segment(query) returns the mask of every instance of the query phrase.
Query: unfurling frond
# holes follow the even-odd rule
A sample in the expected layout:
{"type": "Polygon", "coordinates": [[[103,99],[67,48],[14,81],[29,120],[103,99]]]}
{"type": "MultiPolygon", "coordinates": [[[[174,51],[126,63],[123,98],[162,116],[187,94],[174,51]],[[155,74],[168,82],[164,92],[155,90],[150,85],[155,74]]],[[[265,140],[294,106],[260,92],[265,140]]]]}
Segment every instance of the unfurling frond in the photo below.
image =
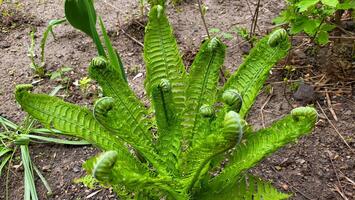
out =
{"type": "Polygon", "coordinates": [[[230,149],[238,143],[241,139],[241,137],[246,130],[246,123],[239,115],[233,111],[229,111],[224,117],[223,126],[222,130],[216,130],[201,141],[193,147],[186,152],[182,153],[181,163],[178,164],[183,174],[184,181],[188,189],[192,188],[197,180],[200,176],[202,171],[206,165],[211,159],[220,154],[230,149]]]}
{"type": "Polygon", "coordinates": [[[16,100],[26,112],[44,124],[49,128],[54,128],[60,131],[64,134],[82,138],[104,150],[115,150],[119,155],[123,159],[130,163],[134,167],[139,168],[139,164],[132,156],[124,144],[119,140],[104,129],[94,118],[89,110],[63,101],[59,98],[46,95],[29,93],[30,85],[18,85],[16,92],[16,100]]]}
{"type": "Polygon", "coordinates": [[[219,72],[224,62],[225,52],[225,46],[218,38],[214,38],[206,41],[202,45],[199,52],[196,57],[191,67],[191,70],[188,79],[188,86],[186,90],[186,98],[187,96],[185,107],[183,114],[183,120],[182,124],[184,128],[184,139],[187,146],[191,144],[194,134],[198,129],[204,119],[199,112],[200,109],[204,104],[209,105],[213,105],[215,102],[215,97],[217,92],[217,88],[219,77],[219,72]]]}
{"type": "Polygon", "coordinates": [[[149,131],[150,125],[148,119],[146,118],[147,114],[147,111],[142,103],[138,99],[123,78],[114,70],[110,68],[111,66],[103,57],[93,59],[93,60],[90,66],[89,71],[90,76],[98,82],[101,86],[103,90],[105,96],[113,98],[114,105],[112,105],[113,109],[119,114],[118,118],[113,122],[106,121],[106,124],[113,129],[120,131],[120,130],[125,131],[121,134],[129,134],[144,138],[147,142],[151,140],[151,134],[149,131]]]}
{"type": "Polygon", "coordinates": [[[165,9],[160,5],[152,7],[152,8],[149,14],[149,21],[146,29],[144,41],[144,58],[146,65],[147,72],[146,83],[146,89],[148,94],[151,95],[153,88],[160,83],[161,79],[165,79],[169,80],[171,85],[174,103],[178,112],[180,112],[183,107],[185,99],[184,93],[185,89],[184,77],[185,75],[185,69],[179,51],[176,40],[173,34],[172,29],[165,13],[165,9]]]}
{"type": "Polygon", "coordinates": [[[216,177],[211,180],[207,189],[213,191],[220,191],[226,187],[234,183],[239,175],[246,170],[252,167],[268,155],[274,152],[288,143],[293,141],[303,135],[310,132],[313,128],[317,119],[317,113],[315,109],[310,107],[295,108],[291,113],[291,114],[274,123],[269,127],[258,131],[253,134],[248,134],[246,141],[238,145],[235,150],[228,165],[219,176],[216,177]]]}
{"type": "Polygon", "coordinates": [[[152,102],[155,109],[155,115],[156,121],[158,128],[159,137],[157,147],[158,151],[170,171],[175,171],[176,169],[177,157],[180,151],[180,145],[181,135],[180,124],[178,120],[176,111],[176,107],[173,101],[173,96],[170,81],[166,79],[162,79],[160,83],[153,88],[152,95],[152,102]]]}
{"type": "Polygon", "coordinates": [[[269,36],[262,38],[251,51],[247,58],[245,60],[242,65],[240,65],[236,73],[232,75],[225,85],[223,90],[233,89],[237,91],[241,96],[243,100],[243,104],[239,113],[241,116],[246,117],[247,113],[253,104],[259,92],[267,78],[269,74],[271,69],[278,61],[286,56],[290,45],[287,35],[285,36],[279,31],[275,32],[277,33],[273,33],[269,36]],[[270,37],[272,42],[268,42],[270,37]],[[268,44],[270,43],[273,47],[268,44]]]}
{"type": "Polygon", "coordinates": [[[118,157],[118,156],[117,152],[113,151],[107,151],[98,157],[95,163],[92,171],[93,177],[100,181],[105,181],[107,182],[111,180],[112,179],[111,172],[112,174],[112,169],[118,157]]]}

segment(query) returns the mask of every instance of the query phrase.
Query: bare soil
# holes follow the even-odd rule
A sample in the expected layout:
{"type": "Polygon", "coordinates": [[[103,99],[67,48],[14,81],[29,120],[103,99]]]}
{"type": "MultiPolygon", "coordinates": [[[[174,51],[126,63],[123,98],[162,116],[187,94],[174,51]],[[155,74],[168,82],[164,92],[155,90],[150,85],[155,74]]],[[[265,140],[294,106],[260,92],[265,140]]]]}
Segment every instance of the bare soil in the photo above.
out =
{"type": "MultiPolygon", "coordinates": [[[[352,41],[337,41],[345,46],[345,52],[336,52],[336,46],[317,49],[312,46],[303,46],[290,54],[288,63],[300,68],[290,75],[281,68],[285,61],[275,68],[268,83],[273,89],[273,96],[268,100],[269,93],[265,90],[259,96],[249,116],[249,123],[259,128],[272,122],[290,111],[293,106],[318,102],[353,150],[355,146],[355,126],[354,67],[352,57],[352,41]],[[282,83],[284,77],[291,79],[303,78],[306,84],[314,86],[315,96],[311,98],[311,102],[295,101],[291,90],[282,83]],[[326,102],[325,91],[326,88],[338,121],[333,119],[326,102]],[[320,80],[324,84],[323,74],[329,79],[324,86],[315,83],[320,80]],[[328,72],[329,68],[341,70],[328,72]],[[327,68],[324,64],[331,65],[327,68]]],[[[355,168],[354,155],[335,131],[317,105],[320,115],[320,119],[314,132],[308,136],[302,138],[295,144],[288,145],[250,171],[273,182],[276,187],[285,192],[294,193],[292,200],[315,199],[342,199],[340,192],[352,200],[355,194],[355,168]]],[[[49,19],[63,18],[63,2],[52,0],[30,0],[17,3],[5,3],[1,8],[0,27],[0,115],[19,123],[25,115],[16,104],[13,93],[16,84],[25,83],[36,83],[35,92],[49,92],[56,86],[63,83],[58,80],[41,79],[33,75],[27,52],[30,43],[29,32],[36,27],[37,45],[49,19]]],[[[96,8],[107,26],[110,35],[124,62],[128,75],[129,82],[139,97],[146,101],[146,97],[143,85],[145,74],[144,63],[142,58],[143,48],[136,42],[129,38],[127,34],[143,43],[143,36],[146,17],[141,17],[137,1],[128,0],[96,1],[96,8]]],[[[78,147],[58,145],[44,145],[32,144],[30,148],[33,161],[43,172],[54,192],[51,197],[46,197],[46,191],[39,179],[36,179],[40,199],[82,199],[96,191],[88,189],[81,184],[74,184],[73,180],[84,175],[81,165],[85,160],[100,151],[93,147],[78,147]]],[[[74,70],[66,74],[69,79],[66,89],[61,90],[58,95],[71,102],[90,107],[99,92],[93,84],[85,94],[74,83],[87,75],[88,62],[96,55],[95,47],[89,38],[66,24],[55,28],[56,40],[51,35],[46,48],[46,70],[54,71],[63,66],[71,66],[74,70]]],[[[175,7],[169,5],[169,16],[187,65],[191,63],[205,34],[195,2],[188,2],[175,7]]],[[[237,26],[249,29],[255,4],[250,3],[251,10],[245,1],[221,0],[206,0],[207,10],[207,23],[210,28],[218,28],[225,32],[230,32],[237,26]]],[[[271,21],[280,11],[284,4],[282,0],[273,0],[262,3],[259,18],[257,33],[261,35],[272,29],[271,21]]],[[[235,34],[232,40],[225,39],[228,49],[225,64],[226,69],[234,71],[241,62],[245,51],[245,42],[235,34]]],[[[10,200],[23,199],[23,172],[21,167],[16,169],[11,166],[10,179],[10,200]]],[[[117,199],[109,189],[102,189],[90,199],[117,199]]],[[[5,199],[5,179],[3,175],[0,179],[0,199],[5,199]]],[[[297,40],[294,44],[302,44],[303,40],[297,40]]],[[[20,164],[16,159],[13,165],[20,164]]]]}

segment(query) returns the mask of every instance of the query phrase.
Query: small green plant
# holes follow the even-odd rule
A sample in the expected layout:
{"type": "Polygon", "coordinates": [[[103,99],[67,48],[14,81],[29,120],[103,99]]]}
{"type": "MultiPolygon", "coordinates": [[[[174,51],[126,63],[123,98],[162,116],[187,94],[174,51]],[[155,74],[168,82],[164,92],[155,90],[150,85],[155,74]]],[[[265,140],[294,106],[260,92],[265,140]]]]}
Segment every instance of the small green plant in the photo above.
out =
{"type": "Polygon", "coordinates": [[[28,50],[28,57],[30,58],[31,62],[30,66],[38,76],[42,77],[46,76],[45,63],[45,48],[49,34],[50,32],[55,39],[55,36],[53,30],[54,27],[65,22],[67,20],[63,19],[59,19],[57,20],[51,20],[43,34],[40,44],[41,53],[40,54],[40,61],[39,65],[36,61],[36,57],[35,48],[36,44],[35,39],[35,32],[33,29],[30,33],[30,46],[28,50]]]}
{"type": "Polygon", "coordinates": [[[69,78],[65,76],[66,73],[72,71],[73,69],[73,68],[65,66],[63,66],[61,67],[55,71],[51,73],[50,80],[60,79],[63,82],[67,82],[69,78]]]}
{"type": "MultiPolygon", "coordinates": [[[[144,58],[146,65],[146,75],[145,88],[150,98],[154,113],[150,113],[135,95],[129,86],[125,77],[122,62],[117,62],[118,54],[114,51],[101,20],[100,24],[108,52],[107,56],[98,35],[93,38],[99,50],[99,56],[91,60],[89,74],[102,88],[105,96],[97,101],[92,110],[65,102],[58,98],[30,92],[32,85],[18,85],[16,89],[16,99],[23,109],[47,127],[58,129],[61,133],[82,138],[103,150],[105,152],[86,161],[84,165],[85,170],[102,184],[109,185],[124,199],[175,199],[179,200],[198,199],[236,199],[275,200],[289,198],[288,194],[280,193],[268,183],[248,173],[247,170],[278,149],[311,131],[317,120],[317,114],[314,108],[302,107],[292,110],[290,114],[275,122],[267,128],[255,130],[245,120],[273,65],[287,54],[290,45],[286,32],[281,29],[259,40],[244,62],[222,87],[218,87],[220,69],[224,61],[226,46],[217,38],[208,39],[203,42],[188,74],[182,60],[178,46],[168,19],[165,13],[165,1],[152,1],[144,41],[144,58]],[[223,168],[221,164],[226,157],[229,161],[223,168]]],[[[85,32],[90,36],[94,31],[96,20],[91,16],[96,16],[93,4],[90,0],[66,0],[65,9],[67,19],[75,27],[85,32]],[[77,13],[87,13],[90,20],[77,13]],[[82,25],[90,21],[88,26],[82,25]],[[69,9],[71,16],[67,15],[69,9]]]]}
{"type": "Polygon", "coordinates": [[[335,13],[344,10],[350,10],[355,8],[355,1],[351,0],[337,1],[339,0],[287,0],[288,5],[286,9],[281,12],[280,16],[274,19],[274,22],[278,25],[282,25],[287,24],[289,27],[289,33],[293,35],[298,34],[304,32],[313,39],[319,44],[323,45],[329,43],[329,32],[333,30],[336,26],[341,24],[336,24],[339,20],[335,18],[335,13]]]}
{"type": "Polygon", "coordinates": [[[210,33],[215,37],[219,37],[223,38],[227,40],[231,40],[235,37],[230,33],[229,32],[225,32],[221,31],[219,28],[211,28],[210,30],[209,28],[209,33],[210,33]]]}
{"type": "MultiPolygon", "coordinates": [[[[19,125],[1,116],[0,117],[0,140],[0,177],[4,177],[5,183],[6,199],[9,199],[8,194],[8,184],[10,167],[15,154],[19,151],[21,155],[21,164],[24,168],[24,200],[34,200],[38,199],[37,193],[34,180],[35,174],[39,177],[47,190],[47,194],[51,196],[52,191],[49,185],[39,169],[35,166],[31,160],[29,146],[30,143],[52,143],[72,145],[86,145],[90,143],[83,141],[72,141],[64,139],[60,139],[53,136],[54,133],[60,133],[60,131],[53,129],[39,128],[35,128],[37,121],[29,117],[25,117],[24,121],[19,125]],[[7,166],[7,174],[3,173],[4,166],[7,166]]],[[[53,96],[56,90],[52,94],[53,96]]]]}

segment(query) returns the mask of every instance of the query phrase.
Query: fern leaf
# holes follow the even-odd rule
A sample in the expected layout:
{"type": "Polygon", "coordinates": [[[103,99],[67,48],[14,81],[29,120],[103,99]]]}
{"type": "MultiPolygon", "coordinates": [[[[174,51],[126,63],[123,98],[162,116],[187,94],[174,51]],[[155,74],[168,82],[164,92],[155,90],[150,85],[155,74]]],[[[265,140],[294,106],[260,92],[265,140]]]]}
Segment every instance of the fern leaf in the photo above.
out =
{"type": "Polygon", "coordinates": [[[156,121],[158,128],[159,138],[157,146],[157,149],[160,155],[165,162],[165,163],[172,172],[176,170],[175,164],[177,163],[177,157],[179,153],[180,149],[181,130],[179,128],[180,124],[176,116],[176,111],[173,99],[170,82],[166,79],[162,79],[159,85],[158,85],[153,88],[152,95],[153,105],[155,109],[155,115],[156,121]]]}
{"type": "Polygon", "coordinates": [[[183,175],[188,184],[187,190],[190,190],[198,179],[201,173],[205,166],[210,160],[216,156],[225,152],[240,142],[241,136],[247,129],[246,123],[239,115],[239,114],[233,111],[229,111],[224,117],[223,126],[221,129],[212,130],[213,133],[207,136],[202,140],[200,140],[200,143],[193,147],[183,154],[180,165],[181,166],[183,175]]]}
{"type": "Polygon", "coordinates": [[[114,136],[104,130],[100,124],[96,122],[90,111],[86,109],[63,101],[59,98],[41,94],[32,94],[28,92],[31,86],[29,85],[18,85],[16,88],[16,99],[17,101],[25,111],[45,125],[50,128],[52,127],[60,131],[64,134],[82,138],[104,150],[115,150],[121,158],[130,163],[134,168],[139,168],[140,164],[132,157],[125,145],[114,136]]]}
{"type": "Polygon", "coordinates": [[[111,69],[111,65],[102,57],[97,57],[99,58],[94,58],[89,69],[89,75],[98,82],[103,89],[104,95],[110,97],[114,98],[115,102],[115,106],[114,106],[117,111],[118,115],[115,124],[117,125],[112,124],[111,126],[119,126],[114,128],[119,130],[121,126],[128,129],[130,134],[134,134],[145,139],[146,140],[150,141],[152,136],[149,130],[150,128],[150,124],[147,118],[147,111],[142,103],[138,99],[123,78],[113,69],[111,69]]]}
{"type": "Polygon", "coordinates": [[[185,75],[185,69],[179,51],[176,40],[173,34],[173,31],[170,25],[164,9],[162,6],[158,5],[152,8],[149,14],[149,22],[146,28],[144,43],[144,59],[146,63],[147,72],[146,83],[146,89],[148,94],[150,95],[154,86],[160,83],[161,79],[165,79],[169,80],[171,84],[174,102],[179,113],[183,107],[185,99],[184,93],[185,89],[185,84],[183,78],[185,75]]]}
{"type": "Polygon", "coordinates": [[[138,172],[131,168],[131,166],[126,162],[118,157],[116,152],[112,151],[108,151],[91,158],[84,163],[84,167],[87,172],[92,175],[96,178],[104,183],[108,183],[115,186],[120,185],[124,186],[128,189],[135,192],[141,192],[145,190],[153,191],[156,190],[164,191],[168,194],[174,197],[174,199],[179,199],[183,200],[186,195],[182,193],[176,192],[173,188],[178,184],[173,181],[171,177],[167,176],[154,176],[150,175],[148,171],[142,171],[138,172]]]}
{"type": "Polygon", "coordinates": [[[195,59],[191,67],[191,71],[189,75],[188,82],[188,86],[186,92],[186,96],[188,97],[186,101],[186,106],[183,115],[183,120],[182,124],[184,128],[184,139],[188,145],[190,144],[201,120],[203,120],[202,116],[199,114],[199,110],[203,104],[212,105],[214,104],[215,98],[217,91],[217,87],[219,76],[219,72],[220,68],[223,64],[225,55],[225,45],[220,41],[216,38],[207,41],[201,46],[200,50],[195,59]]]}
{"type": "Polygon", "coordinates": [[[200,196],[196,199],[213,200],[227,200],[225,199],[232,200],[281,200],[286,199],[290,197],[290,195],[280,192],[271,185],[271,184],[251,175],[243,175],[235,184],[231,185],[220,192],[216,194],[210,193],[204,196],[200,196]]]}
{"type": "Polygon", "coordinates": [[[302,108],[297,108],[291,111],[291,114],[274,123],[269,128],[262,129],[253,134],[248,134],[245,142],[237,146],[232,156],[228,165],[218,177],[212,178],[206,190],[213,191],[221,191],[222,186],[229,186],[235,182],[241,173],[255,165],[265,157],[274,152],[288,143],[293,141],[299,137],[308,133],[312,130],[317,120],[317,113],[315,109],[310,107],[300,107],[302,108]]]}
{"type": "Polygon", "coordinates": [[[257,43],[243,63],[239,67],[236,73],[231,76],[225,85],[223,91],[225,91],[228,89],[233,89],[239,92],[242,96],[243,102],[240,112],[239,112],[241,116],[245,117],[247,113],[253,104],[259,92],[267,78],[271,69],[278,61],[286,56],[289,48],[290,44],[287,37],[277,38],[283,41],[279,42],[273,42],[273,44],[276,43],[277,45],[273,47],[269,46],[269,42],[268,41],[270,36],[266,36],[257,43]]]}

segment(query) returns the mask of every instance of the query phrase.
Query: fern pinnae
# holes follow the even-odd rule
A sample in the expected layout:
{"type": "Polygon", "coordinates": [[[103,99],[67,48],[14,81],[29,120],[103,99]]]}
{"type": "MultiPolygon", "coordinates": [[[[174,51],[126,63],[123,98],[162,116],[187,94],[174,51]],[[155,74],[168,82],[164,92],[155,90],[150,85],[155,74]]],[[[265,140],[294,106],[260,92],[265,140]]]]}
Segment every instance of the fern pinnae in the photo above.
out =
{"type": "Polygon", "coordinates": [[[154,5],[149,14],[149,21],[146,30],[144,40],[144,58],[146,65],[147,72],[146,85],[147,94],[151,95],[152,89],[155,85],[159,84],[161,79],[166,79],[170,81],[172,88],[173,97],[177,112],[180,112],[183,107],[185,99],[184,93],[185,87],[184,77],[186,72],[179,51],[176,40],[173,34],[173,31],[165,13],[165,8],[160,5],[154,5]]]}
{"type": "Polygon", "coordinates": [[[127,160],[131,165],[138,169],[141,165],[132,157],[127,148],[122,142],[112,135],[104,130],[96,121],[89,110],[63,101],[58,98],[40,94],[32,94],[27,91],[32,87],[29,85],[18,85],[16,92],[16,99],[21,105],[22,109],[23,109],[51,129],[51,126],[63,132],[63,134],[79,137],[84,139],[104,150],[115,150],[120,155],[121,159],[127,160]]]}
{"type": "Polygon", "coordinates": [[[199,113],[201,106],[205,104],[209,105],[213,105],[217,91],[217,87],[219,76],[219,72],[220,68],[223,64],[225,55],[225,46],[218,38],[214,38],[206,41],[202,45],[199,52],[196,57],[191,67],[191,71],[189,75],[188,82],[188,86],[185,93],[189,98],[186,100],[185,107],[183,114],[183,120],[182,125],[184,128],[184,140],[187,146],[191,145],[193,138],[194,133],[198,127],[198,125],[202,119],[199,113]]]}
{"type": "Polygon", "coordinates": [[[129,128],[131,133],[137,134],[137,133],[143,137],[150,139],[152,136],[149,130],[150,124],[147,118],[147,111],[142,103],[138,99],[125,81],[122,77],[113,70],[109,68],[111,68],[110,64],[102,57],[98,57],[93,59],[89,68],[89,74],[93,79],[97,80],[103,89],[104,95],[111,97],[115,99],[115,105],[120,111],[119,119],[121,119],[121,123],[129,128]]]}
{"type": "Polygon", "coordinates": [[[222,92],[229,89],[233,89],[239,92],[243,100],[243,104],[239,113],[244,119],[255,100],[259,92],[268,76],[271,69],[276,63],[278,61],[286,56],[290,47],[290,43],[287,36],[278,37],[274,37],[273,32],[270,37],[269,35],[260,40],[252,50],[243,63],[239,66],[237,71],[230,77],[226,83],[222,92]],[[273,37],[279,42],[272,42],[278,45],[271,47],[268,41],[271,36],[273,37]]]}
{"type": "Polygon", "coordinates": [[[178,156],[180,149],[180,139],[181,134],[179,128],[180,124],[178,120],[172,94],[170,81],[166,79],[162,79],[159,85],[157,85],[153,88],[152,95],[152,101],[155,111],[155,117],[158,128],[159,138],[157,144],[157,150],[159,154],[165,162],[165,163],[172,172],[176,171],[177,156],[178,156]]]}
{"type": "Polygon", "coordinates": [[[314,108],[309,107],[297,108],[291,112],[291,114],[286,116],[282,119],[274,123],[269,127],[258,131],[254,134],[247,134],[246,143],[242,143],[237,146],[230,161],[221,174],[210,181],[208,188],[218,192],[223,189],[222,185],[229,185],[244,171],[252,167],[266,156],[288,143],[309,132],[314,128],[315,121],[317,120],[317,113],[314,108]]]}

